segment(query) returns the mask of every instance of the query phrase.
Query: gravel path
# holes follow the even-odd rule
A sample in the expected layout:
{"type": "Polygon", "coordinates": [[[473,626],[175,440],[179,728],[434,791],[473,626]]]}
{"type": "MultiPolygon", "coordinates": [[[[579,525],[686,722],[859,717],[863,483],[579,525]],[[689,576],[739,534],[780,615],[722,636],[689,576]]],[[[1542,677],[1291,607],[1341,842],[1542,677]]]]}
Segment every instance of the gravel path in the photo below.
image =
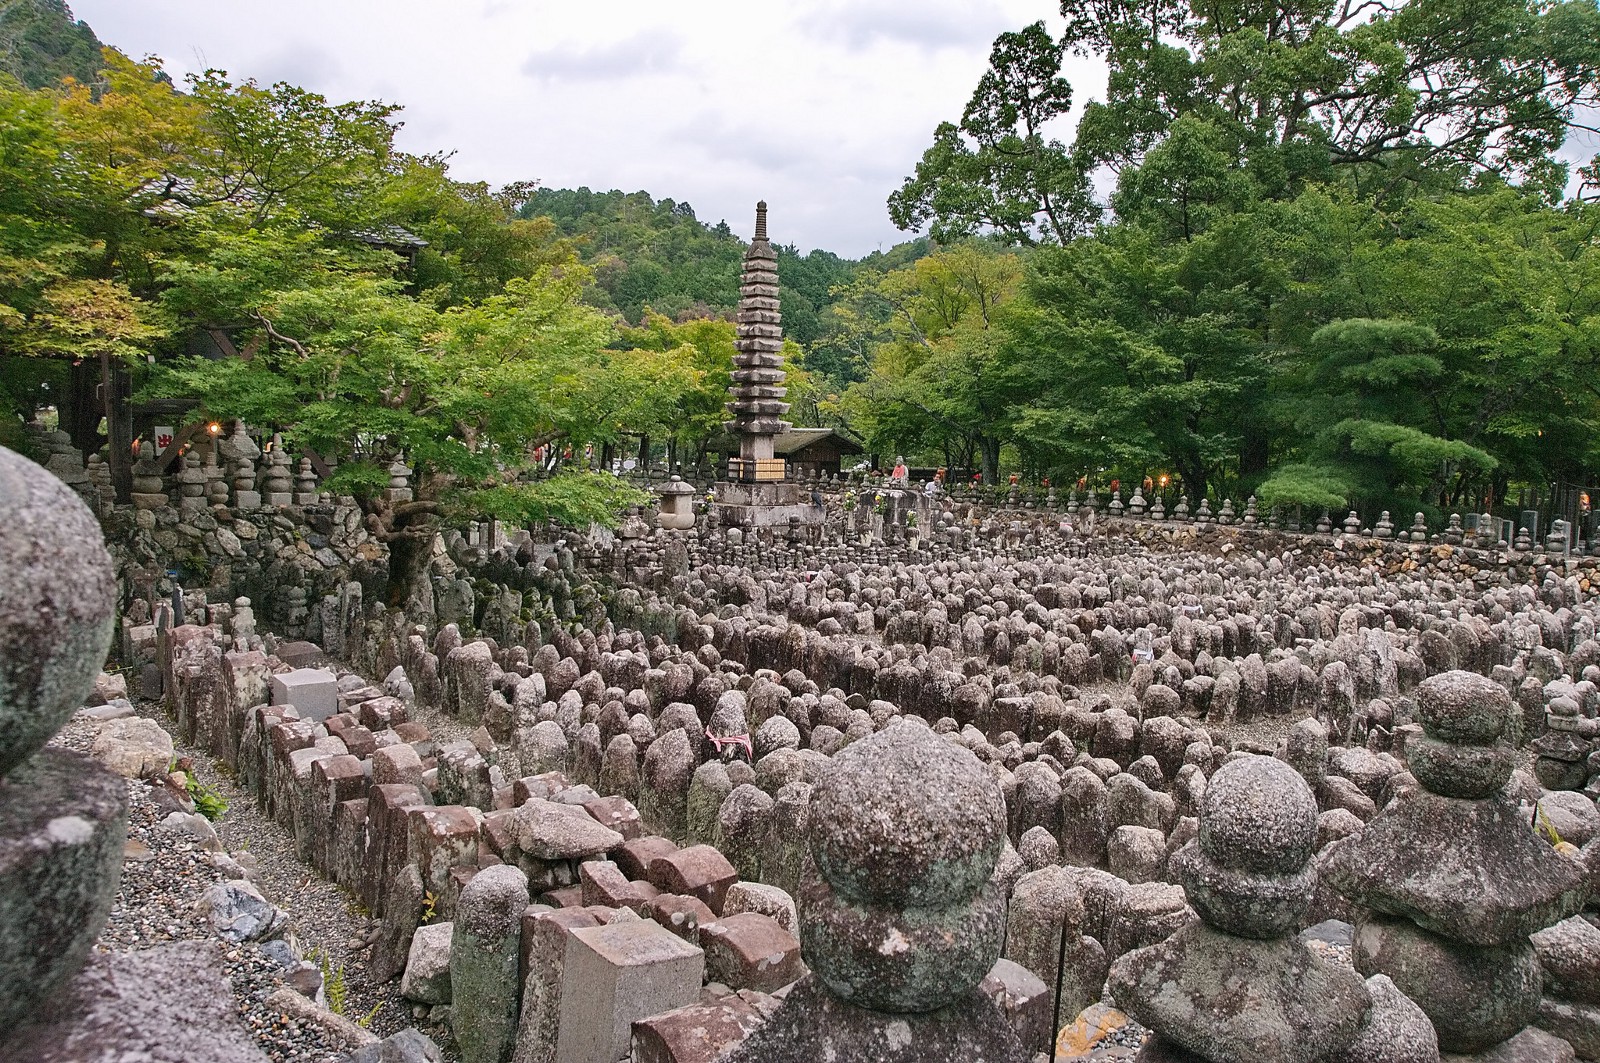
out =
{"type": "MultiPolygon", "coordinates": [[[[208,886],[239,877],[239,868],[187,833],[159,825],[171,809],[147,781],[130,781],[129,837],[117,901],[96,947],[101,951],[131,951],[173,941],[208,941],[218,950],[243,1023],[269,1057],[279,1063],[333,1063],[351,1048],[317,1025],[284,1015],[265,1000],[293,980],[309,991],[321,980],[294,959],[326,957],[330,972],[344,967],[345,1015],[381,1037],[413,1023],[408,1008],[398,995],[398,981],[377,987],[366,977],[367,941],[377,927],[343,890],[324,879],[296,857],[292,836],[262,815],[254,802],[211,757],[175,742],[177,756],[191,760],[189,771],[228,801],[227,810],[214,825],[223,850],[243,866],[263,896],[289,913],[288,951],[279,943],[234,945],[219,938],[197,905],[208,886]]],[[[87,753],[97,730],[95,722],[75,717],[52,742],[87,753]]],[[[137,713],[172,731],[171,723],[156,703],[139,703],[137,713]]]]}

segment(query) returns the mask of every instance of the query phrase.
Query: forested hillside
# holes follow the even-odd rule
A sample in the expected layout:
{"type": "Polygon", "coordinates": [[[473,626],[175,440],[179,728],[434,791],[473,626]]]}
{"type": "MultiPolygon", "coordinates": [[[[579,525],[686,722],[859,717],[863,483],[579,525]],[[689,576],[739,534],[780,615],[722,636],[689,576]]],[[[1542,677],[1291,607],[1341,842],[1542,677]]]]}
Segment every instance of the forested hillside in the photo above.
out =
{"type": "Polygon", "coordinates": [[[64,0],[0,0],[0,69],[31,89],[52,85],[69,76],[84,82],[92,80],[100,65],[101,43],[88,25],[75,19],[64,0]]]}
{"type": "MultiPolygon", "coordinates": [[[[521,217],[550,217],[559,233],[576,241],[581,258],[595,269],[594,301],[637,323],[646,309],[676,319],[729,314],[737,303],[739,264],[745,247],[724,219],[712,224],[699,220],[690,204],[667,198],[655,200],[647,193],[539,188],[521,206],[521,217]]],[[[879,270],[910,261],[927,251],[926,240],[915,240],[857,262],[818,248],[802,255],[793,244],[778,246],[783,315],[786,334],[808,348],[828,333],[827,309],[836,301],[835,289],[848,285],[862,268],[879,270]]]]}

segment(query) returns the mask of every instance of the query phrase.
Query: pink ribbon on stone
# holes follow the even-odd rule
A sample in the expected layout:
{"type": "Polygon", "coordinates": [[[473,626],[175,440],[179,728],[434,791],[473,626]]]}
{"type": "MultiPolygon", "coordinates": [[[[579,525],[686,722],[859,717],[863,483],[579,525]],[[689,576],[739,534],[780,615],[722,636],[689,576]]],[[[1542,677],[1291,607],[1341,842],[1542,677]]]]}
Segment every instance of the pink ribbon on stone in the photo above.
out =
{"type": "Polygon", "coordinates": [[[708,726],[705,731],[706,737],[712,741],[720,758],[724,745],[731,745],[743,749],[749,762],[754,763],[753,748],[750,734],[746,734],[724,737],[720,737],[714,734],[708,726]]]}

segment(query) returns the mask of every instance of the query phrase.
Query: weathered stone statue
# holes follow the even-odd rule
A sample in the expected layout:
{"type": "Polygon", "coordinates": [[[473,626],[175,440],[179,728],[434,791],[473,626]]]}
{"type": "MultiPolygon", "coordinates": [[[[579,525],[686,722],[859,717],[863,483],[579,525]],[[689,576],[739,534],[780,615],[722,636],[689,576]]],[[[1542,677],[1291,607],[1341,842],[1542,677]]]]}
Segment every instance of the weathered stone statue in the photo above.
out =
{"type": "Polygon", "coordinates": [[[1433,1063],[1438,1049],[1425,1017],[1384,978],[1364,983],[1362,977],[1321,957],[1295,935],[1305,921],[1316,889],[1316,868],[1311,862],[1317,839],[1318,808],[1310,787],[1295,769],[1274,757],[1252,756],[1226,763],[1209,779],[1200,808],[1198,835],[1175,854],[1172,869],[1201,920],[1159,943],[1124,955],[1111,968],[1109,984],[1117,1002],[1156,1034],[1137,1057],[1144,1062],[1199,1060],[1221,1063],[1272,1060],[1276,1063],[1433,1063]]]}
{"type": "MultiPolygon", "coordinates": [[[[1330,884],[1362,909],[1355,941],[1355,964],[1365,973],[1385,973],[1430,1016],[1442,1048],[1454,1053],[1483,1053],[1519,1036],[1542,1041],[1546,1035],[1524,1028],[1535,1018],[1543,979],[1530,935],[1579,911],[1586,895],[1581,871],[1531,830],[1505,786],[1513,774],[1514,754],[1508,739],[1512,701],[1501,685],[1474,673],[1454,670],[1427,678],[1416,691],[1417,715],[1424,734],[1407,743],[1409,766],[1421,788],[1405,790],[1359,833],[1336,844],[1323,858],[1330,884]]],[[[1556,1060],[1558,1056],[1538,1053],[1510,1058],[1556,1060]]]]}
{"type": "Polygon", "coordinates": [[[915,722],[903,722],[854,743],[836,755],[816,786],[809,812],[809,852],[798,895],[801,945],[811,973],[792,988],[782,1007],[729,1058],[740,1063],[799,1063],[825,1059],[895,1061],[961,1060],[976,1063],[1022,1063],[1028,1056],[1000,1009],[975,988],[1000,957],[1006,891],[995,870],[1005,839],[1005,809],[999,786],[970,752],[915,722]]]}
{"type": "Polygon", "coordinates": [[[97,522],[77,495],[44,468],[0,447],[0,560],[0,866],[0,1039],[31,1016],[79,970],[97,937],[115,898],[126,832],[127,794],[123,780],[78,753],[44,746],[89,693],[110,645],[115,612],[114,574],[97,522]]]}

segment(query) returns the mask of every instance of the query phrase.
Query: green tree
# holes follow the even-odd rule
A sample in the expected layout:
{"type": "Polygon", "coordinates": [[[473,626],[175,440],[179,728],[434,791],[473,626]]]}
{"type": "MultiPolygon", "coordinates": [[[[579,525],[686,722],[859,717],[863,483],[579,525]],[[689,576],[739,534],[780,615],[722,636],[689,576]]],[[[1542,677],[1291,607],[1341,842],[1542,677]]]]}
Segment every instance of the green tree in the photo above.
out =
{"type": "Polygon", "coordinates": [[[1309,340],[1310,380],[1295,394],[1304,460],[1284,466],[1261,484],[1258,494],[1268,504],[1300,504],[1333,508],[1349,502],[1380,506],[1433,498],[1457,473],[1487,473],[1497,464],[1486,452],[1446,436],[1451,431],[1438,392],[1445,385],[1446,367],[1435,354],[1439,338],[1431,328],[1397,320],[1349,319],[1330,323],[1317,330],[1309,340]]]}
{"type": "Polygon", "coordinates": [[[384,215],[394,224],[428,243],[418,250],[410,274],[412,285],[424,298],[442,307],[493,295],[513,279],[535,275],[541,268],[576,261],[578,252],[572,241],[560,236],[550,218],[524,218],[518,212],[533,190],[522,184],[495,190],[483,182],[463,183],[451,179],[445,155],[419,156],[396,155],[391,158],[392,177],[386,184],[380,198],[384,215]]]}
{"type": "Polygon", "coordinates": [[[403,293],[397,281],[358,273],[264,295],[255,316],[265,339],[250,359],[185,359],[161,369],[153,392],[195,398],[207,415],[281,426],[290,440],[338,466],[329,488],[356,495],[374,532],[391,547],[389,601],[431,610],[431,591],[424,575],[439,517],[472,512],[480,496],[502,517],[521,511],[523,519],[588,519],[638,499],[604,476],[573,475],[523,484],[533,447],[562,439],[575,429],[600,430],[592,401],[614,363],[604,349],[612,330],[604,316],[582,304],[583,271],[570,268],[512,280],[501,295],[441,312],[403,293]],[[384,493],[390,464],[408,461],[416,473],[416,498],[391,504],[384,493]]]}
{"type": "MultiPolygon", "coordinates": [[[[1110,170],[1125,185],[1171,137],[1184,132],[1190,143],[1164,163],[1183,176],[1198,162],[1216,178],[1214,160],[1192,158],[1196,149],[1216,154],[1249,182],[1257,196],[1289,199],[1308,184],[1350,169],[1372,199],[1485,171],[1559,196],[1568,172],[1555,153],[1600,105],[1600,9],[1589,0],[1548,3],[1531,0],[1407,0],[1391,4],[1304,5],[1288,0],[1252,5],[1193,6],[1173,0],[1061,0],[1067,30],[1057,42],[1038,24],[996,40],[994,57],[959,126],[941,126],[915,175],[891,201],[891,218],[907,229],[930,223],[945,232],[993,231],[1014,242],[1030,242],[1029,218],[1051,215],[1052,177],[1110,170]],[[1060,56],[1069,51],[1100,57],[1111,70],[1105,99],[1085,103],[1071,145],[1031,141],[1030,116],[1063,114],[1070,95],[1058,75],[1060,56]],[[996,153],[990,142],[999,128],[1029,150],[996,153]],[[1002,130],[1013,114],[1023,123],[1013,135],[1002,130]]],[[[1058,242],[1073,230],[1050,226],[1058,242]]]]}
{"type": "Polygon", "coordinates": [[[1027,280],[1025,301],[1010,318],[1001,360],[1016,393],[1015,432],[1039,451],[1041,462],[1073,477],[1109,472],[1134,480],[1148,473],[1171,473],[1192,496],[1203,496],[1229,474],[1238,474],[1245,438],[1269,376],[1269,352],[1260,325],[1264,294],[1250,272],[1261,265],[1260,232],[1243,220],[1196,242],[1168,245],[1146,229],[1128,226],[1038,254],[1027,280]]]}
{"type": "Polygon", "coordinates": [[[1022,280],[1022,264],[1018,257],[977,241],[941,250],[885,275],[856,297],[880,331],[870,348],[870,368],[864,380],[848,388],[841,401],[852,425],[876,452],[939,452],[952,467],[979,464],[990,483],[998,476],[1000,448],[1010,437],[1009,412],[1015,397],[999,364],[1000,323],[1022,280]]]}
{"type": "Polygon", "coordinates": [[[686,359],[694,374],[695,385],[679,394],[673,407],[663,411],[663,434],[669,436],[669,447],[675,460],[679,447],[687,445],[703,450],[705,442],[722,431],[737,335],[734,323],[722,318],[695,318],[676,323],[659,312],[647,311],[640,326],[620,328],[616,344],[637,349],[686,359]]]}
{"type": "Polygon", "coordinates": [[[1553,209],[1529,192],[1492,184],[1483,190],[1411,203],[1388,219],[1390,235],[1367,257],[1367,283],[1379,293],[1374,303],[1382,314],[1427,325],[1440,337],[1435,352],[1446,370],[1438,382],[1423,392],[1431,432],[1487,451],[1499,462],[1491,479],[1469,466],[1456,469],[1439,498],[1453,506],[1477,508],[1485,495],[1498,501],[1512,481],[1542,485],[1557,480],[1583,482],[1600,459],[1600,339],[1600,252],[1594,240],[1600,225],[1596,205],[1575,203],[1553,209]]]}
{"type": "Polygon", "coordinates": [[[993,45],[989,64],[958,124],[941,123],[914,173],[889,199],[889,216],[901,229],[919,229],[931,223],[930,234],[940,242],[992,232],[1018,244],[1032,244],[1041,239],[1059,243],[1084,230],[1097,214],[1090,202],[1087,174],[1059,141],[1045,139],[1045,126],[1071,109],[1071,87],[1060,72],[1065,47],[1053,40],[1041,20],[1018,32],[1001,33],[993,45]]]}

